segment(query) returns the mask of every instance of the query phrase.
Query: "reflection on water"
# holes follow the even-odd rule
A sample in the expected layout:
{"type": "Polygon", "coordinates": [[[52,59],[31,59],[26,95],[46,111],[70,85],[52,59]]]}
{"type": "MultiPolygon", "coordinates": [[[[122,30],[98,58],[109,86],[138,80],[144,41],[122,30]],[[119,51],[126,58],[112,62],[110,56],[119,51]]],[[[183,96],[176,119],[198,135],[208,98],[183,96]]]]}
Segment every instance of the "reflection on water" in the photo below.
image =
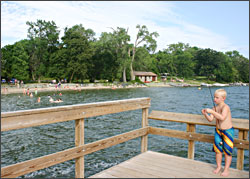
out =
{"type": "MultiPolygon", "coordinates": [[[[40,93],[32,98],[18,94],[1,95],[1,112],[41,108],[57,106],[117,100],[144,97],[151,97],[151,106],[149,112],[153,110],[159,110],[173,112],[200,114],[202,108],[212,107],[211,97],[208,88],[204,88],[200,91],[196,87],[182,88],[150,87],[152,88],[124,89],[119,89],[113,90],[109,89],[99,90],[65,91],[60,96],[54,92],[46,92],[40,93]],[[63,103],[50,103],[47,95],[51,95],[55,99],[62,98],[63,103]],[[41,103],[36,102],[39,95],[41,98],[41,103]]],[[[8,165],[64,150],[69,148],[74,147],[74,121],[65,122],[29,128],[5,132],[1,133],[1,156],[2,166],[8,165]]],[[[91,142],[133,130],[141,127],[141,110],[132,111],[89,118],[85,119],[85,143],[91,142]]],[[[87,177],[128,159],[140,153],[140,138],[138,138],[85,156],[85,176],[87,177]]],[[[233,118],[242,118],[249,119],[249,87],[224,87],[228,93],[226,102],[231,108],[233,118]]],[[[184,140],[158,136],[149,135],[149,143],[148,150],[156,151],[186,158],[187,154],[188,141],[184,140]]],[[[25,177],[33,177],[37,178],[44,177],[74,177],[74,159],[48,168],[25,175],[25,177]]],[[[206,162],[215,164],[215,157],[212,151],[212,144],[196,142],[195,147],[195,159],[206,162]]],[[[149,120],[150,126],[159,127],[186,131],[186,124],[149,120]]],[[[213,134],[215,128],[204,126],[197,126],[195,131],[206,134],[213,134]]],[[[245,152],[244,170],[249,170],[249,151],[245,152]]],[[[232,151],[234,155],[231,167],[236,168],[236,160],[237,150],[232,151]]],[[[212,92],[219,88],[211,87],[212,92]]]]}

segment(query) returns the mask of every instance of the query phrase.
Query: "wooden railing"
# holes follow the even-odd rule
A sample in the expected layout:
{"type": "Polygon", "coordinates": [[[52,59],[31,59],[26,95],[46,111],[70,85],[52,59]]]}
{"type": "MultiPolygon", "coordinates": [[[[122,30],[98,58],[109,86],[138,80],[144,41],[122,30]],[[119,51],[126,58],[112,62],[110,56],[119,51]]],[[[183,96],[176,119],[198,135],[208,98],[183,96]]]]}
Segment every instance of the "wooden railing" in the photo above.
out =
{"type": "MultiPolygon", "coordinates": [[[[75,178],[84,178],[84,156],[91,153],[122,143],[135,138],[141,137],[141,152],[146,152],[148,144],[148,134],[167,136],[181,139],[185,139],[189,141],[188,148],[188,158],[194,159],[194,142],[197,141],[213,143],[214,137],[211,135],[195,133],[195,129],[196,125],[202,125],[215,126],[215,123],[210,123],[206,121],[202,115],[187,114],[156,111],[152,111],[150,115],[148,115],[148,110],[150,106],[150,98],[137,98],[133,99],[104,102],[93,103],[49,108],[37,109],[14,112],[9,112],[1,113],[1,132],[18,129],[68,121],[75,121],[75,147],[62,151],[48,155],[11,165],[1,168],[1,178],[12,178],[20,176],[70,160],[75,159],[75,178]],[[86,118],[109,114],[133,110],[137,110],[138,109],[142,109],[142,128],[131,131],[87,144],[84,143],[84,119],[86,118]],[[187,132],[153,127],[149,127],[148,119],[151,119],[187,123],[187,132]]],[[[234,128],[239,130],[239,138],[234,140],[234,145],[238,148],[237,159],[237,169],[243,170],[244,152],[245,149],[249,150],[249,142],[247,139],[249,128],[249,121],[241,119],[233,119],[233,124],[234,128]]]]}
{"type": "Polygon", "coordinates": [[[75,159],[75,178],[84,178],[84,156],[93,152],[119,144],[135,138],[142,137],[141,151],[146,151],[148,128],[146,124],[148,113],[148,109],[150,106],[150,98],[136,98],[134,99],[122,100],[75,105],[50,108],[37,109],[14,112],[7,112],[1,113],[1,132],[18,129],[43,125],[74,120],[75,122],[75,147],[62,151],[48,155],[11,165],[1,168],[1,178],[12,178],[20,176],[64,162],[70,160],[75,159]],[[133,110],[137,110],[138,109],[142,109],[142,128],[94,142],[88,144],[84,144],[84,119],[86,118],[103,115],[133,110]]]}
{"type": "MultiPolygon", "coordinates": [[[[186,156],[190,159],[194,159],[195,141],[198,141],[212,143],[214,142],[214,136],[205,134],[196,133],[195,131],[196,125],[216,126],[215,121],[209,122],[205,119],[203,115],[188,114],[182,113],[178,113],[159,111],[152,111],[148,118],[156,120],[176,122],[185,123],[187,124],[187,132],[160,128],[149,127],[149,134],[153,134],[158,135],[171,137],[188,140],[188,156],[186,156]]],[[[238,138],[234,138],[234,145],[237,149],[237,169],[243,170],[244,160],[244,151],[245,149],[249,150],[249,142],[248,138],[249,124],[249,120],[243,119],[237,119],[232,119],[234,129],[239,130],[238,138]]]]}

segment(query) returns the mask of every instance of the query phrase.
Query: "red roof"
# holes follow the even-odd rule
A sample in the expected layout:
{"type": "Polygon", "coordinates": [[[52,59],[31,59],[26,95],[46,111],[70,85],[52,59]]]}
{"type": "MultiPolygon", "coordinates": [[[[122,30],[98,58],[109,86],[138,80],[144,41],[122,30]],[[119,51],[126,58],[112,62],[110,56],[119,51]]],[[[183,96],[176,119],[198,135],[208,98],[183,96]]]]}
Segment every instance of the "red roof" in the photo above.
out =
{"type": "Polygon", "coordinates": [[[134,71],[134,75],[137,76],[157,76],[155,73],[151,72],[144,72],[138,71],[134,71]]]}

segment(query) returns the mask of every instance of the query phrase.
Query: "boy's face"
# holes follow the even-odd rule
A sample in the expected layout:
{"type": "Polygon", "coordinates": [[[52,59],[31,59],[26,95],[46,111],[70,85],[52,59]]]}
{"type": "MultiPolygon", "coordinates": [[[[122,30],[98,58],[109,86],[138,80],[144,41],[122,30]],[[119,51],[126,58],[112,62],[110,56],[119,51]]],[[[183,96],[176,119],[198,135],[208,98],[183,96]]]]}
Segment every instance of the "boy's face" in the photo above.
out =
{"type": "Polygon", "coordinates": [[[224,102],[225,98],[226,97],[224,97],[219,93],[215,93],[214,96],[214,102],[217,104],[221,104],[219,103],[224,102]]]}

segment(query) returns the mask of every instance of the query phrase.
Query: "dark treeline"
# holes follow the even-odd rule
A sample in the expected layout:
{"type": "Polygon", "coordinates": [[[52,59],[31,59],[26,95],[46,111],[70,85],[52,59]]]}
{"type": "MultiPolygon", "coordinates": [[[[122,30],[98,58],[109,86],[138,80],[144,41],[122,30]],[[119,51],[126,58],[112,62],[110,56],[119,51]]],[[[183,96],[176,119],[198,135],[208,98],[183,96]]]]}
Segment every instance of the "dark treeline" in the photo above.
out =
{"type": "Polygon", "coordinates": [[[95,37],[95,32],[91,29],[84,28],[81,23],[70,28],[66,27],[64,30],[64,35],[59,42],[59,30],[54,21],[37,20],[37,22],[27,22],[28,28],[27,39],[19,41],[12,45],[7,45],[1,48],[2,57],[1,60],[1,76],[8,79],[13,78],[27,82],[40,82],[46,79],[67,79],[69,82],[82,81],[87,79],[91,81],[103,79],[111,81],[121,81],[125,82],[134,80],[133,71],[151,71],[159,75],[162,73],[168,73],[172,76],[188,78],[196,76],[206,76],[211,80],[219,82],[234,82],[236,81],[249,82],[249,59],[244,57],[237,51],[219,52],[212,49],[202,49],[198,47],[192,47],[188,44],[180,43],[167,45],[167,48],[161,51],[155,52],[157,46],[156,39],[159,35],[157,32],[150,33],[146,26],[137,25],[138,32],[133,43],[129,43],[131,38],[128,34],[129,29],[118,27],[116,29],[112,28],[112,33],[103,32],[97,40],[95,37]]]}

